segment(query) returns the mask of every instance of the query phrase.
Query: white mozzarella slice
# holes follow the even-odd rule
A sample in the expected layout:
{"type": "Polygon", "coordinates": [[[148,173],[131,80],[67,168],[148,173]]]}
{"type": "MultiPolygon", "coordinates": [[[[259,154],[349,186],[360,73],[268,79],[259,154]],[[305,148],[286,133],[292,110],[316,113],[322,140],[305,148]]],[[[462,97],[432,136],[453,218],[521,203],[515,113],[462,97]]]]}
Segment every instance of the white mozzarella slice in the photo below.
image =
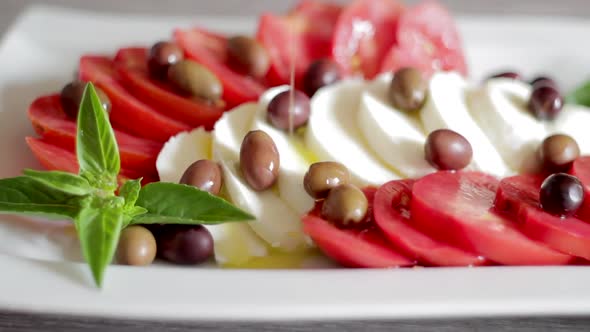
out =
{"type": "Polygon", "coordinates": [[[358,116],[359,127],[370,148],[385,162],[404,176],[412,178],[420,177],[434,171],[433,167],[424,159],[424,144],[426,138],[416,117],[407,114],[393,107],[387,98],[387,91],[392,77],[391,73],[379,77],[368,85],[362,96],[358,116]]]}
{"type": "Polygon", "coordinates": [[[475,89],[467,94],[468,103],[471,114],[505,161],[512,169],[518,172],[527,172],[532,170],[528,169],[531,160],[536,158],[535,154],[541,141],[546,137],[547,133],[542,122],[535,118],[527,109],[527,102],[530,96],[531,89],[528,84],[513,79],[492,79],[479,88],[475,89]]]}
{"type": "Polygon", "coordinates": [[[207,159],[211,158],[211,134],[202,128],[198,128],[188,132],[182,132],[172,137],[165,143],[156,160],[156,167],[160,180],[164,182],[178,182],[186,169],[194,162],[201,159],[207,159]]]}
{"type": "Polygon", "coordinates": [[[429,92],[427,101],[420,113],[424,128],[428,133],[438,129],[450,129],[464,136],[471,144],[473,151],[472,168],[499,176],[503,176],[510,173],[509,167],[505,164],[500,155],[491,142],[469,113],[465,96],[467,85],[463,78],[459,75],[455,73],[437,73],[431,78],[429,86],[429,92]]]}
{"type": "Polygon", "coordinates": [[[340,162],[348,168],[353,178],[353,182],[359,185],[379,185],[399,177],[394,171],[382,163],[371,151],[358,126],[357,114],[359,107],[360,97],[365,85],[363,81],[355,80],[347,80],[320,89],[313,97],[311,103],[311,113],[305,137],[306,146],[322,161],[333,161],[340,162]]]}

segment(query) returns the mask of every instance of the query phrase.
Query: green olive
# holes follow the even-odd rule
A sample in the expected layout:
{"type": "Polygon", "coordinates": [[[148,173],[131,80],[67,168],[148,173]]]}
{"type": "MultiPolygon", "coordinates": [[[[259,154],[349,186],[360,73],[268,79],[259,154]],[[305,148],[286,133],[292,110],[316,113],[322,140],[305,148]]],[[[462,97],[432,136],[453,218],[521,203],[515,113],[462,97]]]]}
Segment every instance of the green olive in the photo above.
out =
{"type": "Polygon", "coordinates": [[[331,189],[340,185],[350,183],[350,174],[347,168],[340,163],[327,161],[329,162],[319,162],[311,165],[304,178],[304,188],[309,195],[314,198],[325,198],[331,189]]]}
{"type": "Polygon", "coordinates": [[[390,85],[388,93],[391,102],[393,106],[403,111],[412,112],[416,111],[422,108],[426,99],[428,87],[428,82],[424,78],[422,74],[419,70],[412,68],[402,68],[395,73],[390,85]]]}
{"type": "Polygon", "coordinates": [[[340,227],[350,227],[362,223],[366,220],[366,216],[368,208],[368,201],[362,190],[351,184],[344,184],[331,189],[323,204],[321,212],[322,217],[340,227]]]}
{"type": "Polygon", "coordinates": [[[130,265],[143,266],[151,264],[155,258],[156,254],[156,241],[152,233],[144,227],[136,225],[132,225],[124,229],[121,233],[117,250],[117,261],[122,264],[130,265]]]}
{"type": "Polygon", "coordinates": [[[206,67],[194,61],[185,59],[171,65],[168,70],[168,80],[180,90],[194,97],[198,97],[210,101],[216,101],[221,98],[223,91],[222,85],[218,78],[206,67]]]}

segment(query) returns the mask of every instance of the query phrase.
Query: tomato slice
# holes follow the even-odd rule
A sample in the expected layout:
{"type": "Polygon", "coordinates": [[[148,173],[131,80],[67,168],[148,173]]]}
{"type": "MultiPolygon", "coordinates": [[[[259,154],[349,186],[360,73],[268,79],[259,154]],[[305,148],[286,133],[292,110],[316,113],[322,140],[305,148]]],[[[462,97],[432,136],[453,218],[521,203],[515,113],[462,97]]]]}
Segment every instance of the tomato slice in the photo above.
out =
{"type": "Polygon", "coordinates": [[[476,253],[498,263],[509,265],[557,265],[566,264],[572,261],[572,257],[549,248],[545,244],[532,240],[517,229],[517,225],[511,220],[492,211],[494,200],[499,184],[498,180],[487,174],[476,172],[462,172],[441,171],[426,176],[415,182],[413,189],[413,196],[410,204],[413,222],[419,230],[435,238],[463,249],[467,251],[476,253]]]}
{"type": "Polygon", "coordinates": [[[379,72],[381,64],[387,52],[397,41],[396,33],[400,17],[404,9],[403,5],[396,0],[356,0],[345,9],[338,20],[333,38],[332,55],[335,61],[339,63],[345,73],[350,74],[362,74],[369,79],[374,78],[379,72]]]}
{"type": "Polygon", "coordinates": [[[112,110],[110,114],[110,118],[114,127],[120,129],[137,136],[146,138],[160,142],[165,142],[172,136],[180,132],[191,130],[190,126],[159,113],[155,109],[139,100],[130,93],[120,84],[112,62],[109,58],[100,56],[84,56],[80,59],[79,72],[81,80],[93,82],[103,90],[110,98],[112,105],[112,110]]]}
{"type": "Polygon", "coordinates": [[[495,209],[511,216],[517,220],[519,229],[528,236],[545,244],[553,249],[590,260],[590,224],[573,217],[567,218],[557,217],[543,211],[539,202],[539,191],[544,178],[538,176],[521,175],[502,179],[496,196],[495,209]]]}
{"type": "MultiPolygon", "coordinates": [[[[340,229],[318,216],[321,209],[321,202],[318,202],[312,211],[302,218],[304,232],[311,237],[324,254],[344,266],[351,267],[382,268],[415,265],[413,261],[395,251],[389,244],[379,229],[375,227],[372,220],[368,221],[370,226],[364,229],[340,229]]],[[[368,187],[363,190],[369,202],[369,210],[367,214],[369,218],[373,218],[372,205],[377,189],[372,187],[368,187]]]]}
{"type": "Polygon", "coordinates": [[[117,72],[124,86],[141,99],[156,108],[165,112],[169,116],[193,127],[203,126],[207,129],[212,129],[216,121],[220,118],[223,113],[223,108],[214,106],[207,102],[188,99],[181,96],[164,87],[163,84],[150,79],[147,64],[147,54],[148,50],[145,48],[124,48],[118,51],[114,61],[117,68],[117,72]]]}
{"type": "MultiPolygon", "coordinates": [[[[30,106],[28,112],[28,116],[37,133],[43,137],[44,141],[72,151],[75,149],[76,131],[76,123],[63,112],[59,95],[56,94],[37,98],[30,106]]],[[[136,170],[140,173],[149,174],[157,174],[155,163],[162,146],[160,143],[132,136],[119,130],[115,130],[115,136],[118,143],[121,159],[121,164],[123,168],[136,170]]]]}
{"type": "Polygon", "coordinates": [[[581,181],[584,186],[584,190],[585,196],[584,201],[577,213],[578,217],[586,222],[590,222],[590,156],[584,156],[576,159],[573,164],[569,173],[577,177],[581,181]]]}
{"type": "Polygon", "coordinates": [[[430,0],[408,9],[402,14],[397,32],[397,44],[393,46],[383,60],[381,71],[395,71],[403,67],[414,67],[420,69],[428,76],[437,71],[457,71],[463,75],[467,75],[467,67],[462,47],[462,43],[455,23],[449,12],[440,4],[436,1],[430,0]]]}
{"type": "Polygon", "coordinates": [[[374,206],[374,218],[377,225],[383,232],[388,240],[397,248],[409,257],[414,257],[419,261],[427,265],[438,266],[465,266],[482,265],[488,263],[485,258],[457,248],[443,242],[438,241],[423,233],[413,227],[410,210],[410,204],[414,180],[398,180],[388,182],[380,187],[375,195],[374,206]]]}
{"type": "MultiPolygon", "coordinates": [[[[56,170],[74,173],[78,173],[79,168],[76,156],[72,151],[59,147],[48,142],[44,139],[41,139],[30,137],[25,138],[27,144],[42,166],[49,170],[56,170]]],[[[120,183],[124,182],[127,179],[135,179],[143,177],[142,184],[144,185],[148,183],[157,181],[158,179],[151,175],[143,175],[131,170],[121,169],[120,174],[118,177],[120,183]]]]}
{"type": "Polygon", "coordinates": [[[335,25],[342,10],[342,6],[316,1],[303,1],[289,14],[282,16],[266,13],[261,16],[256,37],[259,42],[264,46],[268,53],[271,61],[271,66],[266,78],[268,83],[273,86],[291,83],[291,65],[294,61],[295,78],[296,86],[300,87],[304,75],[311,63],[316,60],[330,57],[332,40],[335,25]]]}
{"type": "Polygon", "coordinates": [[[186,30],[177,29],[174,33],[174,37],[179,46],[184,50],[185,56],[198,62],[205,66],[215,74],[219,78],[223,85],[223,98],[229,109],[246,102],[257,101],[260,95],[265,91],[265,87],[259,82],[250,77],[243,75],[232,70],[226,65],[227,55],[227,41],[225,37],[220,35],[197,28],[186,30]]]}

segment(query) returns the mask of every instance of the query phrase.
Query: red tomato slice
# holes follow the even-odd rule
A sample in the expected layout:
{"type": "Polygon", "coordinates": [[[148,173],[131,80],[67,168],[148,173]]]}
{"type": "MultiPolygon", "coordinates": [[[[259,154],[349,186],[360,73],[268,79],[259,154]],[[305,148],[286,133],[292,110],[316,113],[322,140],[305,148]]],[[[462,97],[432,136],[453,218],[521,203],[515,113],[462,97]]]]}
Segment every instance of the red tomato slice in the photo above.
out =
{"type": "Polygon", "coordinates": [[[396,32],[398,28],[399,19],[404,9],[403,5],[396,0],[356,0],[344,9],[337,23],[332,46],[332,55],[335,61],[340,64],[344,72],[348,74],[355,74],[362,73],[367,78],[371,79],[379,72],[382,61],[389,50],[397,41],[396,32]]]}
{"type": "Polygon", "coordinates": [[[119,82],[114,67],[113,62],[108,58],[100,56],[84,56],[80,59],[79,72],[81,80],[93,82],[102,89],[110,98],[112,105],[112,110],[110,114],[110,119],[115,127],[137,136],[146,138],[160,142],[165,142],[172,136],[180,132],[191,130],[190,126],[159,113],[155,109],[139,100],[126,90],[119,82]]]}
{"type": "Polygon", "coordinates": [[[196,28],[188,30],[175,30],[174,37],[179,46],[183,49],[187,57],[196,61],[207,67],[210,70],[219,78],[223,85],[223,98],[229,109],[246,102],[257,101],[260,95],[265,91],[265,87],[254,79],[235,72],[226,65],[227,53],[227,42],[226,37],[196,28]]]}
{"type": "Polygon", "coordinates": [[[573,217],[567,218],[561,218],[545,212],[540,208],[539,197],[540,188],[544,178],[536,176],[522,175],[502,179],[496,197],[495,208],[500,211],[517,219],[519,229],[528,236],[539,241],[556,250],[590,260],[590,224],[573,217]]]}
{"type": "MultiPolygon", "coordinates": [[[[76,125],[75,121],[67,117],[62,108],[59,95],[51,95],[37,98],[31,105],[28,111],[28,115],[31,122],[37,133],[43,137],[44,141],[72,151],[75,149],[76,131],[76,125]]],[[[135,137],[115,129],[115,136],[118,143],[121,159],[121,167],[129,169],[136,170],[140,173],[149,174],[157,174],[155,164],[158,154],[162,147],[161,143],[135,137]]]]}
{"type": "Polygon", "coordinates": [[[382,64],[381,71],[395,71],[403,67],[415,67],[421,70],[428,76],[437,71],[457,71],[464,75],[467,75],[467,67],[462,48],[461,40],[454,21],[449,12],[437,1],[429,0],[407,10],[401,16],[397,33],[398,43],[390,49],[382,64]]]}
{"type": "Polygon", "coordinates": [[[204,101],[193,100],[180,96],[169,90],[164,88],[161,83],[151,80],[149,76],[147,65],[147,54],[148,50],[144,48],[125,48],[118,51],[114,61],[117,68],[117,72],[124,86],[128,89],[136,96],[141,96],[141,100],[145,101],[154,107],[165,112],[169,116],[193,127],[203,126],[208,129],[212,129],[216,121],[220,118],[223,113],[223,109],[210,104],[204,101]]]}
{"type": "Polygon", "coordinates": [[[569,174],[576,176],[581,181],[584,186],[585,197],[582,205],[578,211],[577,214],[579,218],[587,222],[590,222],[590,156],[584,156],[576,159],[573,164],[569,174]]]}
{"type": "MultiPolygon", "coordinates": [[[[414,265],[414,262],[395,251],[389,244],[379,229],[373,225],[365,229],[341,229],[336,227],[329,222],[317,216],[321,210],[321,202],[319,202],[309,214],[302,218],[304,232],[312,238],[324,254],[346,267],[382,268],[414,265]]],[[[372,187],[368,187],[363,190],[369,202],[369,210],[367,214],[369,218],[373,218],[372,205],[377,189],[372,187]]],[[[372,219],[369,223],[373,223],[372,219]]]]}
{"type": "Polygon", "coordinates": [[[380,187],[375,196],[374,205],[374,218],[377,225],[383,232],[388,240],[396,247],[409,257],[414,257],[419,261],[427,265],[440,266],[470,266],[487,264],[485,258],[436,240],[419,231],[413,227],[410,210],[410,204],[414,180],[401,180],[388,182],[380,187]]]}
{"type": "Polygon", "coordinates": [[[279,16],[268,13],[263,14],[260,19],[256,37],[268,52],[271,62],[271,66],[266,78],[269,84],[274,86],[290,83],[292,62],[294,61],[296,86],[300,86],[304,75],[311,63],[316,60],[330,57],[332,39],[335,25],[342,10],[341,6],[315,1],[302,1],[292,12],[284,16],[279,16]]]}
{"type": "MultiPolygon", "coordinates": [[[[39,139],[31,137],[26,137],[25,139],[27,144],[42,166],[49,170],[56,170],[74,173],[78,173],[79,167],[75,154],[71,151],[54,145],[43,139],[39,139]]],[[[148,183],[157,181],[158,179],[149,175],[143,175],[131,170],[121,169],[120,175],[118,177],[120,183],[124,182],[127,179],[135,179],[143,177],[142,184],[144,185],[148,183]]]]}
{"type": "Polygon", "coordinates": [[[499,181],[490,175],[476,172],[460,172],[442,171],[425,176],[414,184],[411,205],[412,218],[418,229],[435,238],[471,252],[475,252],[496,262],[508,265],[559,265],[569,263],[573,258],[549,248],[545,244],[532,240],[519,231],[515,223],[491,210],[499,181]]]}

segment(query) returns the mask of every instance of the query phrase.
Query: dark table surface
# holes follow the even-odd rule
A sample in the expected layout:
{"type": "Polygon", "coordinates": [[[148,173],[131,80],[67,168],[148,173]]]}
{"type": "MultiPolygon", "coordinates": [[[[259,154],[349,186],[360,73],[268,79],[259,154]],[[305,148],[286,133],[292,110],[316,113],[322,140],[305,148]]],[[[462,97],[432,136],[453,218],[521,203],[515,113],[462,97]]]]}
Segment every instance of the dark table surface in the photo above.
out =
{"type": "MultiPolygon", "coordinates": [[[[297,331],[403,331],[438,331],[442,332],[461,331],[586,331],[590,330],[590,317],[535,317],[449,320],[325,322],[304,322],[246,323],[208,322],[204,323],[115,320],[93,317],[77,317],[38,315],[19,313],[0,312],[0,331],[80,331],[139,331],[143,332],[162,331],[253,331],[266,332],[297,331]]],[[[152,0],[102,0],[98,1],[78,0],[48,0],[44,1],[24,0],[0,0],[0,37],[26,5],[40,3],[86,9],[105,12],[129,12],[194,15],[255,15],[263,10],[280,11],[290,7],[296,0],[168,0],[164,1],[152,0]]],[[[590,18],[590,0],[441,0],[456,14],[518,14],[570,16],[590,18]]],[[[582,42],[586,47],[590,47],[587,42],[582,42]]]]}

